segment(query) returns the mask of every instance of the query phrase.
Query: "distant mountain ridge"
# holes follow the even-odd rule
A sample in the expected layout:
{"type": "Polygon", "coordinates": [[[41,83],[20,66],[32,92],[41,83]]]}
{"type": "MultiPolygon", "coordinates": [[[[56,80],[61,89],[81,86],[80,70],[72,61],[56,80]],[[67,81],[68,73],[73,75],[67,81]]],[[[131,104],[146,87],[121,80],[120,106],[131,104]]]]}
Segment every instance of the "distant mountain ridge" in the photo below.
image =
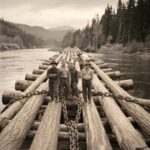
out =
{"type": "Polygon", "coordinates": [[[31,26],[23,24],[17,24],[19,27],[27,33],[29,33],[37,37],[39,37],[47,44],[55,43],[60,42],[61,42],[68,31],[73,31],[76,29],[70,26],[64,25],[66,26],[61,26],[55,27],[48,29],[38,26],[31,26]]]}

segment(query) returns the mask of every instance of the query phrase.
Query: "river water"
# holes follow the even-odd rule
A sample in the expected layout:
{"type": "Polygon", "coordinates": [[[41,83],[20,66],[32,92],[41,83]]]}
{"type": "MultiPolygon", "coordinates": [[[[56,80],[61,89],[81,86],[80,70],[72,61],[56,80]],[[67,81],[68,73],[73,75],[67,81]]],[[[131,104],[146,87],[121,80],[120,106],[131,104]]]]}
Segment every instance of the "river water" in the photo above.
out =
{"type": "MultiPolygon", "coordinates": [[[[28,73],[32,73],[32,70],[38,68],[39,64],[41,64],[42,59],[47,59],[53,55],[57,53],[55,52],[49,51],[46,49],[30,49],[26,50],[18,50],[2,52],[0,54],[0,98],[2,95],[3,91],[8,90],[14,90],[15,82],[17,80],[24,80],[25,74],[28,73]]],[[[124,79],[129,79],[129,78],[134,80],[134,90],[130,91],[133,95],[144,98],[149,98],[150,100],[150,58],[143,58],[136,56],[129,56],[123,55],[125,56],[112,55],[108,54],[110,55],[102,55],[103,60],[109,64],[109,66],[114,68],[114,70],[118,70],[125,74],[124,79]]],[[[1,98],[0,100],[0,105],[2,108],[1,98]]]]}
{"type": "Polygon", "coordinates": [[[143,98],[150,99],[150,55],[148,56],[138,56],[122,55],[118,55],[104,54],[106,55],[102,55],[103,60],[107,63],[108,63],[110,67],[111,67],[115,70],[117,70],[124,74],[122,78],[123,79],[133,79],[134,83],[134,89],[129,91],[129,93],[135,96],[143,98]]]}
{"type": "Polygon", "coordinates": [[[32,73],[33,68],[34,69],[37,69],[38,67],[41,63],[43,59],[47,59],[57,53],[55,52],[49,51],[46,49],[30,49],[26,50],[17,50],[2,52],[0,52],[0,106],[2,109],[2,104],[1,99],[3,91],[7,90],[14,91],[15,87],[15,81],[18,80],[24,80],[26,72],[27,73],[32,73]]]}

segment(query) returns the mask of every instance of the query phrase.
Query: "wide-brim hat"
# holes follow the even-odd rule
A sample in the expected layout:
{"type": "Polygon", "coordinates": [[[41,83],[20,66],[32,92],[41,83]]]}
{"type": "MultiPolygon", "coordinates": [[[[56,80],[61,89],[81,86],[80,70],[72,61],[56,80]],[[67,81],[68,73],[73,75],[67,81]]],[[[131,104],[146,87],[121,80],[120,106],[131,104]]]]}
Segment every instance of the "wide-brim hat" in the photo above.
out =
{"type": "Polygon", "coordinates": [[[52,60],[50,64],[53,65],[51,64],[56,64],[57,66],[57,63],[54,59],[53,62],[52,60]]]}

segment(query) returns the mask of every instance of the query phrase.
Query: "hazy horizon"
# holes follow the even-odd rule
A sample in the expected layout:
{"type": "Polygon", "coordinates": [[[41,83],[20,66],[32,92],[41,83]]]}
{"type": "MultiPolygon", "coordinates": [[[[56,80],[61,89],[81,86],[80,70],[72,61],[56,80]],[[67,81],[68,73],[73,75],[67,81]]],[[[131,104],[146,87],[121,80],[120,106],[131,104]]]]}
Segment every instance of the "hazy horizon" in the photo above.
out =
{"type": "MultiPolygon", "coordinates": [[[[87,24],[88,20],[90,20],[98,13],[100,17],[104,12],[107,5],[108,4],[112,5],[115,9],[118,1],[119,0],[108,0],[104,1],[98,0],[78,0],[74,1],[66,0],[62,1],[58,0],[53,0],[51,1],[47,0],[43,0],[42,2],[39,0],[31,0],[33,1],[25,0],[15,0],[11,1],[11,0],[0,1],[0,17],[3,18],[8,21],[20,24],[24,24],[32,26],[39,26],[43,27],[47,29],[56,27],[61,26],[71,26],[77,29],[78,28],[82,28],[87,24]]],[[[127,0],[123,0],[121,1],[125,1],[127,0]]]]}

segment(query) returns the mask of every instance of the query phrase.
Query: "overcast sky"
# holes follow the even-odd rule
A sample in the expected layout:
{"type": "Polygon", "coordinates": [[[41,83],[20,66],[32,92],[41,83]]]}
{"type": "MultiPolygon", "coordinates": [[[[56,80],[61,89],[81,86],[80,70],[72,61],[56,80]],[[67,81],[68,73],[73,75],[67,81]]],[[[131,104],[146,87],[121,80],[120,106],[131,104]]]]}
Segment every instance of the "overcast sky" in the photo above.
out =
{"type": "Polygon", "coordinates": [[[108,3],[114,6],[115,8],[118,0],[0,0],[0,17],[2,17],[7,20],[10,21],[18,23],[26,24],[34,26],[36,25],[38,26],[42,26],[46,28],[49,28],[57,26],[68,25],[72,26],[76,28],[81,28],[85,26],[88,20],[91,20],[96,14],[97,12],[100,16],[103,14],[106,7],[108,3]]]}

